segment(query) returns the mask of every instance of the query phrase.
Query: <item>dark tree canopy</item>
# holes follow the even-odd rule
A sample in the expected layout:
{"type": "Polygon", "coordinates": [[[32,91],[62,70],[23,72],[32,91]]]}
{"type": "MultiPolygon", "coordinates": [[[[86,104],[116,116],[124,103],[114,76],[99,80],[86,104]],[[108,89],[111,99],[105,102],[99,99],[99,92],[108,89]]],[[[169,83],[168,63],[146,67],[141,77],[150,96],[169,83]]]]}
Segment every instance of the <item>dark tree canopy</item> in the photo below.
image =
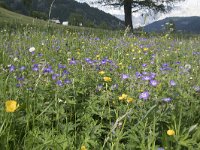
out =
{"type": "Polygon", "coordinates": [[[130,28],[133,29],[132,20],[132,13],[144,9],[153,10],[155,12],[167,12],[171,10],[174,3],[176,2],[185,1],[183,0],[97,0],[97,3],[99,3],[103,5],[110,5],[114,7],[124,7],[125,19],[125,26],[130,28]]]}

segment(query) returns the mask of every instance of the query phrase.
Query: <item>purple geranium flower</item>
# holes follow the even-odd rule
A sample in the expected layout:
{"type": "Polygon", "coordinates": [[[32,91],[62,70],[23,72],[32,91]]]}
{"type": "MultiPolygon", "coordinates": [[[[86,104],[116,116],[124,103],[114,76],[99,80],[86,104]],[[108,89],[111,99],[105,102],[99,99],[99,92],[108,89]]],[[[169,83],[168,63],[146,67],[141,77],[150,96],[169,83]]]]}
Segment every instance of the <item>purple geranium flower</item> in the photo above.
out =
{"type": "Polygon", "coordinates": [[[176,82],[174,80],[170,80],[170,85],[172,86],[176,86],[176,82]]]}
{"type": "Polygon", "coordinates": [[[122,76],[121,76],[123,80],[130,78],[129,77],[129,75],[127,74],[122,74],[122,76]]]}
{"type": "Polygon", "coordinates": [[[14,65],[10,65],[9,70],[11,72],[13,72],[15,70],[15,66],[14,65]]]}
{"type": "Polygon", "coordinates": [[[149,97],[149,92],[147,91],[143,92],[142,92],[139,97],[141,99],[147,100],[149,97]]]}
{"type": "Polygon", "coordinates": [[[20,71],[22,71],[26,69],[26,67],[25,66],[21,66],[20,69],[20,71]]]}
{"type": "Polygon", "coordinates": [[[114,84],[111,86],[111,90],[114,90],[118,88],[118,84],[114,84]]]}
{"type": "Polygon", "coordinates": [[[147,64],[145,63],[141,65],[144,67],[147,67],[147,64]]]}
{"type": "Polygon", "coordinates": [[[168,97],[169,98],[163,98],[162,100],[166,102],[170,102],[172,99],[168,97]]]}
{"type": "Polygon", "coordinates": [[[152,72],[150,74],[151,79],[154,79],[156,77],[156,73],[152,72]]]}
{"type": "Polygon", "coordinates": [[[67,68],[66,67],[66,65],[58,64],[58,68],[61,69],[67,68]]]}
{"type": "Polygon", "coordinates": [[[97,92],[101,91],[103,87],[103,85],[101,84],[99,84],[96,89],[97,92]]]}
{"type": "Polygon", "coordinates": [[[38,64],[34,64],[32,68],[33,71],[38,71],[39,69],[39,68],[38,64]]]}
{"type": "Polygon", "coordinates": [[[143,75],[139,72],[136,72],[135,75],[138,79],[139,78],[143,75]]]}
{"type": "Polygon", "coordinates": [[[59,78],[59,74],[54,74],[53,73],[52,78],[54,81],[58,76],[59,78]]]}
{"type": "Polygon", "coordinates": [[[142,80],[147,80],[145,81],[151,80],[151,77],[149,76],[143,76],[142,80]]]}
{"type": "Polygon", "coordinates": [[[59,86],[63,86],[62,82],[63,81],[59,80],[55,83],[59,86]]]}
{"type": "Polygon", "coordinates": [[[64,82],[66,83],[64,84],[71,84],[73,82],[71,80],[67,79],[66,78],[64,82]]]}
{"type": "Polygon", "coordinates": [[[150,80],[150,85],[154,86],[154,87],[158,85],[158,81],[154,80],[150,80]]]}
{"type": "Polygon", "coordinates": [[[43,73],[53,73],[52,67],[50,65],[48,68],[45,68],[43,69],[43,73]]]}

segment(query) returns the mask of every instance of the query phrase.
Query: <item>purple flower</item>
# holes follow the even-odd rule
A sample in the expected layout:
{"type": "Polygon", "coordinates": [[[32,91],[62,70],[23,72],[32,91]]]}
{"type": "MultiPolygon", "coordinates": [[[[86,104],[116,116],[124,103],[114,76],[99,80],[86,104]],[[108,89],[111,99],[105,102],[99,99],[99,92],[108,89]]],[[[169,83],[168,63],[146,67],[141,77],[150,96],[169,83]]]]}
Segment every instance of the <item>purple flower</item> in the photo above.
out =
{"type": "Polygon", "coordinates": [[[75,59],[73,57],[69,63],[72,65],[76,65],[77,63],[75,59]]]}
{"type": "Polygon", "coordinates": [[[156,73],[152,72],[150,74],[151,79],[154,79],[156,77],[156,73]]]}
{"type": "Polygon", "coordinates": [[[101,64],[106,64],[107,62],[106,58],[105,60],[104,58],[101,62],[101,64]]]}
{"type": "Polygon", "coordinates": [[[22,81],[24,81],[24,77],[17,77],[17,80],[22,81]]]}
{"type": "Polygon", "coordinates": [[[14,65],[10,65],[9,70],[11,72],[13,72],[15,70],[15,66],[14,65]]]}
{"type": "Polygon", "coordinates": [[[200,86],[193,86],[193,88],[196,92],[200,92],[200,86]]]}
{"type": "Polygon", "coordinates": [[[19,83],[15,85],[17,86],[16,87],[18,88],[23,86],[23,85],[19,83]]]}
{"type": "Polygon", "coordinates": [[[124,80],[129,78],[129,75],[127,74],[122,74],[122,79],[124,80]]]}
{"type": "Polygon", "coordinates": [[[149,76],[143,76],[142,80],[147,80],[145,81],[151,80],[151,77],[149,76]]]}
{"type": "Polygon", "coordinates": [[[138,79],[139,78],[143,75],[139,72],[136,72],[135,75],[138,79]]]}
{"type": "Polygon", "coordinates": [[[93,61],[89,58],[85,58],[85,61],[90,64],[93,64],[93,61]]]}
{"type": "Polygon", "coordinates": [[[65,81],[65,84],[71,84],[71,80],[67,79],[65,79],[64,83],[65,81]]]}
{"type": "Polygon", "coordinates": [[[34,64],[32,68],[33,71],[38,71],[39,69],[38,64],[34,64]]]}
{"type": "Polygon", "coordinates": [[[160,147],[156,150],[166,150],[162,147],[160,147]]]}
{"type": "Polygon", "coordinates": [[[167,63],[163,63],[165,64],[162,64],[163,69],[164,68],[169,67],[169,64],[167,63]]]}
{"type": "Polygon", "coordinates": [[[20,69],[20,71],[22,71],[26,69],[26,67],[25,66],[21,66],[20,69]]]}
{"type": "Polygon", "coordinates": [[[101,84],[99,84],[96,89],[97,92],[101,91],[103,87],[103,85],[101,84]]]}
{"type": "Polygon", "coordinates": [[[141,66],[146,67],[147,67],[147,64],[144,64],[141,66]]]}
{"type": "Polygon", "coordinates": [[[62,82],[63,81],[59,80],[55,83],[59,86],[63,86],[62,82]]]}
{"type": "Polygon", "coordinates": [[[146,91],[141,93],[140,94],[139,98],[142,99],[147,100],[149,97],[149,93],[150,92],[146,91]]]}
{"type": "Polygon", "coordinates": [[[162,100],[166,102],[170,102],[172,99],[168,97],[169,98],[163,98],[162,100]]]}
{"type": "Polygon", "coordinates": [[[176,86],[176,82],[174,80],[170,80],[170,85],[172,86],[176,86]]]}
{"type": "Polygon", "coordinates": [[[62,76],[67,75],[70,73],[66,70],[63,70],[62,75],[62,76]]]}
{"type": "Polygon", "coordinates": [[[111,90],[114,90],[118,88],[118,84],[115,84],[111,86],[111,90]]]}
{"type": "Polygon", "coordinates": [[[58,68],[61,69],[67,68],[66,67],[66,65],[58,64],[58,68]]]}
{"type": "Polygon", "coordinates": [[[59,74],[54,74],[53,73],[52,78],[54,81],[58,76],[59,78],[59,74]]]}
{"type": "Polygon", "coordinates": [[[149,73],[147,72],[142,72],[143,75],[147,75],[149,73]]]}
{"type": "Polygon", "coordinates": [[[150,80],[150,85],[154,86],[154,87],[158,85],[158,81],[154,80],[150,80]]]}
{"type": "Polygon", "coordinates": [[[53,73],[52,67],[50,65],[48,68],[44,68],[43,73],[53,73]]]}
{"type": "Polygon", "coordinates": [[[40,57],[44,55],[41,53],[38,54],[39,58],[40,57]]]}

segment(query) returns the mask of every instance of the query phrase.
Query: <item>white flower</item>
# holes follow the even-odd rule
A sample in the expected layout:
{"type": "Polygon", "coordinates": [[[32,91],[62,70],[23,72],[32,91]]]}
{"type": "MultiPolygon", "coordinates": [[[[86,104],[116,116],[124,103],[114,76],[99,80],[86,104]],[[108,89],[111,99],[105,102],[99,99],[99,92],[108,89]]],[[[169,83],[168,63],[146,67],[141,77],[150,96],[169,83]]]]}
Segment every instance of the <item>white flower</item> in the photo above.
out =
{"type": "Polygon", "coordinates": [[[14,59],[14,62],[18,61],[18,58],[16,56],[14,59]]]}
{"type": "Polygon", "coordinates": [[[192,66],[190,64],[186,64],[185,67],[185,68],[188,72],[190,70],[192,66]]]}
{"type": "Polygon", "coordinates": [[[29,52],[34,52],[35,51],[35,47],[30,47],[29,50],[29,52]]]}

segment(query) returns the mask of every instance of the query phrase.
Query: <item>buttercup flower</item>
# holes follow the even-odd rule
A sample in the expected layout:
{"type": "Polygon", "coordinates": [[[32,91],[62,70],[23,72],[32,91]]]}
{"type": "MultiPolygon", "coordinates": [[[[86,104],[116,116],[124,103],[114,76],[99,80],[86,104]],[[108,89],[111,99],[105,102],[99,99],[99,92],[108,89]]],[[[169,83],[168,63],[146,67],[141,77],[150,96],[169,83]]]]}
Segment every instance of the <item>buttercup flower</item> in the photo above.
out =
{"type": "Polygon", "coordinates": [[[9,100],[5,102],[6,112],[13,112],[17,109],[19,105],[18,106],[17,101],[13,100],[9,100]]]}
{"type": "Polygon", "coordinates": [[[128,98],[127,101],[129,103],[133,102],[133,98],[128,98]]]}
{"type": "Polygon", "coordinates": [[[128,95],[126,94],[122,94],[119,98],[119,100],[123,100],[127,99],[128,95]]]}
{"type": "Polygon", "coordinates": [[[81,150],[87,150],[86,146],[82,145],[84,146],[81,146],[81,150]]]}
{"type": "Polygon", "coordinates": [[[105,82],[111,82],[113,80],[109,77],[105,77],[103,78],[105,82]]]}
{"type": "Polygon", "coordinates": [[[99,74],[102,75],[106,73],[104,71],[100,71],[99,74]]]}
{"type": "Polygon", "coordinates": [[[171,130],[167,130],[167,135],[168,135],[170,136],[175,135],[175,131],[170,129],[171,130]]]}

